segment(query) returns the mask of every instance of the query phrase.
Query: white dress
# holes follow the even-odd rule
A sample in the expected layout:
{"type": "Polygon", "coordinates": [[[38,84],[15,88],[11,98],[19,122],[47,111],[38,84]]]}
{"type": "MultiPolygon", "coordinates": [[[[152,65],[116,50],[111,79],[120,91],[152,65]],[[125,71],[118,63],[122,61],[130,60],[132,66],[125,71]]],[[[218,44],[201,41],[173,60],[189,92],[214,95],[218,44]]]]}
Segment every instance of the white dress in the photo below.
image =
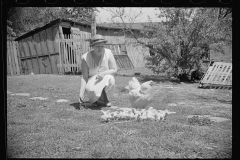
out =
{"type": "Polygon", "coordinates": [[[105,48],[104,51],[104,52],[101,56],[98,64],[96,65],[94,62],[91,51],[88,52],[82,55],[84,56],[80,57],[85,60],[88,66],[89,70],[89,77],[88,81],[86,85],[86,89],[85,89],[88,96],[90,102],[93,103],[97,101],[101,95],[103,90],[105,86],[106,87],[105,90],[108,100],[110,101],[112,100],[115,87],[115,80],[113,76],[111,75],[105,75],[101,81],[98,81],[96,78],[98,73],[109,69],[109,57],[112,56],[113,56],[111,50],[105,48]]]}

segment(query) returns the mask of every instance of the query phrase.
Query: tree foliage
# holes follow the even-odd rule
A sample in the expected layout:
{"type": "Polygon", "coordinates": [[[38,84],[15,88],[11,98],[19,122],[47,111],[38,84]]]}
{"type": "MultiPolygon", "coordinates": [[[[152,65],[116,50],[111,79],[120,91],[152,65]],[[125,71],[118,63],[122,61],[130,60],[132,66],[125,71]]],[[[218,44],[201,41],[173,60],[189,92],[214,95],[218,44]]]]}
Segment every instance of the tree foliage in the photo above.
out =
{"type": "MultiPolygon", "coordinates": [[[[232,44],[232,18],[231,9],[227,8],[158,8],[159,12],[158,17],[164,20],[164,21],[157,23],[150,22],[145,24],[143,29],[140,33],[140,35],[137,35],[130,31],[128,35],[136,40],[140,44],[148,47],[151,55],[148,59],[147,67],[153,70],[154,72],[159,73],[163,72],[176,73],[176,69],[186,73],[190,73],[193,68],[199,68],[201,59],[208,56],[211,44],[222,44],[223,43],[228,44],[232,44]]],[[[221,45],[218,45],[216,49],[221,51],[221,45]]],[[[118,14],[119,17],[122,17],[123,15],[118,14]]],[[[115,12],[115,17],[117,15],[115,12]]],[[[124,27],[128,27],[127,25],[124,27]]]]}
{"type": "Polygon", "coordinates": [[[11,7],[13,8],[8,8],[7,13],[7,33],[8,39],[12,39],[38,27],[40,27],[58,18],[64,18],[72,20],[77,22],[90,23],[91,19],[92,12],[97,10],[95,9],[97,8],[89,7],[11,7]]]}

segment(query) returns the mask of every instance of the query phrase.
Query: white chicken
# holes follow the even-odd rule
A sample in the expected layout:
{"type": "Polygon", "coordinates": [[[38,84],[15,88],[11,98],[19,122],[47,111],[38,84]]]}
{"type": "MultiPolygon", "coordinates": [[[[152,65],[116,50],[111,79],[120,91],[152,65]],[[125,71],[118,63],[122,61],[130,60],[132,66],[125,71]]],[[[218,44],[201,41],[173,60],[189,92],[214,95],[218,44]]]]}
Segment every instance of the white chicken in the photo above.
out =
{"type": "Polygon", "coordinates": [[[124,87],[129,90],[129,100],[133,108],[146,108],[151,102],[153,94],[153,89],[151,85],[153,84],[153,81],[148,81],[144,83],[140,84],[138,80],[134,77],[129,81],[129,82],[128,86],[124,87]]]}
{"type": "Polygon", "coordinates": [[[154,82],[152,80],[142,83],[140,90],[140,93],[144,93],[142,94],[148,93],[152,90],[152,86],[154,82]]]}
{"type": "Polygon", "coordinates": [[[141,85],[138,80],[134,77],[133,77],[131,81],[130,79],[128,86],[124,87],[129,90],[138,89],[140,90],[141,86],[141,85]]]}

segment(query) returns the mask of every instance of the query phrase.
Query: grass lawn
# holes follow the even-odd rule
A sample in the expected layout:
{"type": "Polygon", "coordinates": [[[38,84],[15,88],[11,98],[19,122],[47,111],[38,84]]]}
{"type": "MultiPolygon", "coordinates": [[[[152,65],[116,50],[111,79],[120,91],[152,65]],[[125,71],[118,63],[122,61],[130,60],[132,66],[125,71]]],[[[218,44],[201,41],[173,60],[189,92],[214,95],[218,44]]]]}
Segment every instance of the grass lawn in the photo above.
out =
{"type": "MultiPolygon", "coordinates": [[[[66,75],[33,75],[7,76],[7,90],[14,93],[30,93],[30,96],[25,96],[7,95],[7,154],[8,158],[232,158],[232,90],[208,89],[197,89],[198,83],[190,84],[180,84],[168,82],[164,75],[155,75],[145,68],[131,70],[121,71],[115,76],[116,82],[115,100],[111,104],[120,107],[131,107],[127,98],[128,94],[124,89],[128,82],[134,75],[135,72],[141,72],[137,79],[142,82],[152,79],[156,82],[157,91],[151,106],[157,109],[167,109],[176,113],[168,116],[166,121],[162,122],[157,122],[148,120],[139,122],[135,121],[131,121],[119,123],[112,122],[106,123],[101,123],[101,113],[100,108],[84,109],[79,109],[78,99],[80,76],[66,75]],[[215,117],[219,117],[228,119],[227,121],[206,123],[194,123],[187,118],[188,115],[209,115],[215,117]],[[44,97],[49,98],[46,100],[30,100],[31,97],[44,97]],[[57,103],[56,99],[65,99],[70,101],[63,103],[57,103]]],[[[101,108],[105,110],[109,108],[101,108]]]]}

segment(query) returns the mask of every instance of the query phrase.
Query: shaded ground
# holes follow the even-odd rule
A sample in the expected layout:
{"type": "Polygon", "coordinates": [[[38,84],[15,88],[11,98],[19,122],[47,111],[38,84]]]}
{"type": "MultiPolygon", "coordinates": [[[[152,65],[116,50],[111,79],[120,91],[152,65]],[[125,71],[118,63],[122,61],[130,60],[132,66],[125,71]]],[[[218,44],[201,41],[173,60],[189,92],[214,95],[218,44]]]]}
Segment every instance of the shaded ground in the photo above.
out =
{"type": "Polygon", "coordinates": [[[100,108],[79,110],[78,99],[80,76],[62,75],[34,75],[12,76],[7,76],[7,90],[14,93],[30,93],[30,96],[7,95],[7,154],[9,158],[86,158],[232,158],[232,90],[198,89],[196,84],[180,84],[167,82],[165,76],[151,76],[152,73],[145,69],[136,69],[134,70],[120,71],[116,78],[116,86],[115,99],[111,104],[121,107],[130,107],[127,97],[127,93],[124,88],[135,72],[141,72],[141,75],[136,77],[142,82],[152,78],[156,83],[156,93],[154,97],[154,102],[150,105],[157,109],[167,109],[177,113],[168,116],[166,122],[160,122],[146,121],[140,122],[132,121],[120,123],[101,123],[101,115],[100,108]],[[215,117],[221,117],[229,120],[217,123],[213,122],[208,125],[197,125],[197,123],[189,123],[188,115],[209,115],[215,117]],[[31,100],[30,97],[48,97],[48,100],[31,100]],[[69,102],[56,103],[56,99],[65,99],[69,102]]]}

